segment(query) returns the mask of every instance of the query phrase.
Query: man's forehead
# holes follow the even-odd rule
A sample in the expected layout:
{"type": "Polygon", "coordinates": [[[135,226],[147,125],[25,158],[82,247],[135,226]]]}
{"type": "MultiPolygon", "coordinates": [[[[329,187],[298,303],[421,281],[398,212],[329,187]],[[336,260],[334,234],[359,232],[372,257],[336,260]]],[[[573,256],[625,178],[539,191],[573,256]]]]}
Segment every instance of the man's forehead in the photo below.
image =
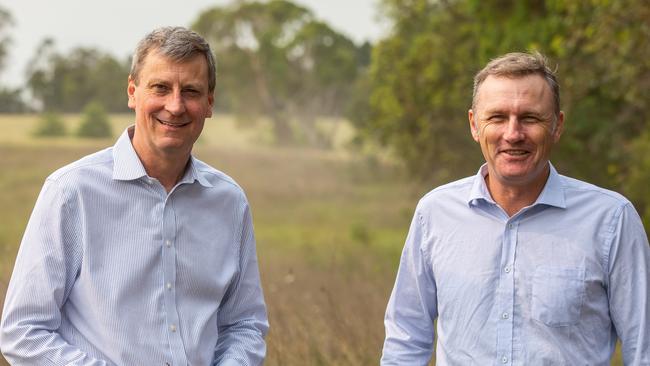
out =
{"type": "Polygon", "coordinates": [[[536,88],[541,90],[545,86],[550,89],[542,75],[536,74],[527,74],[525,75],[489,75],[483,82],[480,87],[481,88],[487,85],[500,87],[504,89],[509,89],[526,87],[529,89],[536,88]]]}
{"type": "Polygon", "coordinates": [[[179,74],[191,75],[197,78],[203,79],[207,84],[208,80],[208,64],[203,55],[197,54],[186,59],[178,60],[160,53],[149,53],[144,60],[141,74],[148,78],[161,78],[168,74],[179,74]]]}
{"type": "Polygon", "coordinates": [[[527,98],[532,99],[542,99],[551,97],[551,91],[549,86],[541,75],[532,74],[521,76],[499,76],[489,75],[480,86],[478,90],[477,97],[478,101],[487,102],[495,102],[502,100],[527,98]]]}
{"type": "Polygon", "coordinates": [[[148,63],[158,62],[183,65],[181,64],[199,63],[202,59],[205,63],[207,68],[207,61],[204,56],[200,53],[196,53],[180,58],[175,57],[166,54],[162,52],[158,48],[154,48],[146,54],[142,63],[145,67],[148,63]]]}

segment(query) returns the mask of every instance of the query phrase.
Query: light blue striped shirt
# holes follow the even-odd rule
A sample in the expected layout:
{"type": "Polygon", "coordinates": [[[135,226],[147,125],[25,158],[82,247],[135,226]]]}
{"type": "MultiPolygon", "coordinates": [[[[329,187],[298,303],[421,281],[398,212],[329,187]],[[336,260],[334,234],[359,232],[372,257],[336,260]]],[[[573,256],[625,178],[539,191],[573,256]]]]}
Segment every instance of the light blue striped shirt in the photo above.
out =
{"type": "Polygon", "coordinates": [[[404,248],[396,281],[385,316],[386,335],[381,365],[426,365],[431,357],[436,332],[436,365],[504,365],[609,366],[617,338],[621,339],[625,365],[650,365],[650,250],[647,237],[637,213],[628,200],[616,193],[558,174],[552,166],[546,185],[536,202],[510,218],[492,199],[483,180],[487,171],[484,165],[477,175],[442,186],[430,192],[418,204],[404,248]]]}
{"type": "Polygon", "coordinates": [[[47,178],[26,229],[18,254],[3,310],[0,337],[0,346],[6,359],[14,365],[127,365],[257,365],[262,363],[266,349],[264,339],[268,326],[265,306],[261,289],[250,210],[242,189],[229,177],[192,157],[182,179],[168,194],[160,183],[147,175],[131,144],[127,129],[113,147],[88,156],[57,171],[47,178]]]}

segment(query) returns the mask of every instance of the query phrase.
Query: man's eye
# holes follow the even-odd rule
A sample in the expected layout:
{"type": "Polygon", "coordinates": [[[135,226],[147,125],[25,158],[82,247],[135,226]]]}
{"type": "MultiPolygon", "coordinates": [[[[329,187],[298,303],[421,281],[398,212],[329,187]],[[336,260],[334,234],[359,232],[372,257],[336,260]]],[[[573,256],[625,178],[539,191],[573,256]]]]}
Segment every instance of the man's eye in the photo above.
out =
{"type": "Polygon", "coordinates": [[[521,122],[524,123],[536,123],[540,121],[540,119],[534,116],[525,116],[521,118],[521,122]]]}
{"type": "Polygon", "coordinates": [[[201,93],[197,90],[193,89],[186,89],[182,91],[184,92],[183,93],[190,96],[196,96],[200,94],[201,93]]]}
{"type": "Polygon", "coordinates": [[[167,91],[168,88],[165,85],[161,84],[155,84],[151,87],[154,92],[159,93],[167,91]]]}
{"type": "Polygon", "coordinates": [[[489,122],[499,122],[507,120],[505,119],[507,118],[503,115],[492,115],[487,118],[488,123],[489,122]]]}

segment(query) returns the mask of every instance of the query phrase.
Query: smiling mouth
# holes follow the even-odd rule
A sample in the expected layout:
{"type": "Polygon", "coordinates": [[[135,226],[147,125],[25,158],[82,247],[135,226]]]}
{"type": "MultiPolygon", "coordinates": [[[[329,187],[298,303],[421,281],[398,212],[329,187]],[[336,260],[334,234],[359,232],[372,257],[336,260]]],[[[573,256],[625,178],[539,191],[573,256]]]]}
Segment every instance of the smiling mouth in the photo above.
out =
{"type": "Polygon", "coordinates": [[[528,154],[529,152],[525,150],[513,149],[507,149],[509,150],[504,150],[501,152],[512,156],[523,156],[528,154]]]}
{"type": "Polygon", "coordinates": [[[166,126],[168,126],[178,128],[183,127],[190,124],[191,122],[172,123],[172,122],[163,121],[157,118],[156,117],[157,122],[166,126]]]}

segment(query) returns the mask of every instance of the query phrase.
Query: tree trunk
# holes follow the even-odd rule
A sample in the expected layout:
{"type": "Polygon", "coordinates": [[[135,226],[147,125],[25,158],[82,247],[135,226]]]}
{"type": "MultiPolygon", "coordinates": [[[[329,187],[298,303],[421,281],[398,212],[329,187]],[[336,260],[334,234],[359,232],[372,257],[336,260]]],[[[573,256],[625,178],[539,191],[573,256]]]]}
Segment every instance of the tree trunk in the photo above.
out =
{"type": "Polygon", "coordinates": [[[274,132],[275,142],[282,145],[293,144],[295,141],[295,137],[288,120],[287,116],[281,110],[282,108],[276,103],[271,94],[269,86],[264,73],[263,67],[258,55],[254,52],[249,52],[248,54],[255,79],[255,83],[258,96],[262,102],[265,113],[270,117],[273,124],[274,132]]]}

